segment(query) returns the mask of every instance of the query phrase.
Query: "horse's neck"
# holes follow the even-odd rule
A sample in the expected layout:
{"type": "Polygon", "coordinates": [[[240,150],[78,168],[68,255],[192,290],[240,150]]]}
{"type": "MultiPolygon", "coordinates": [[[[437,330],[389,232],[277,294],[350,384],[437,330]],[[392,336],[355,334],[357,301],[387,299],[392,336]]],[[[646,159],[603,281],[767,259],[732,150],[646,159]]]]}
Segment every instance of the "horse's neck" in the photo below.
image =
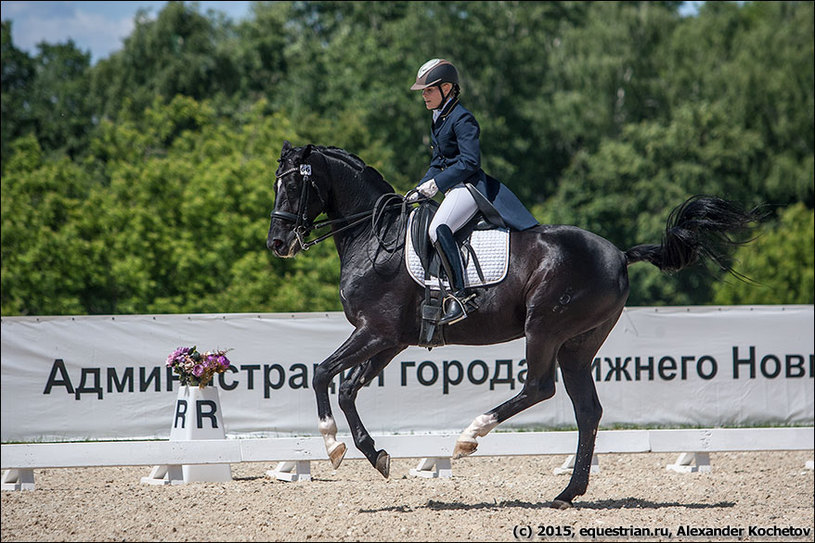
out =
{"type": "Polygon", "coordinates": [[[330,220],[342,221],[332,227],[336,233],[334,237],[341,260],[345,258],[347,253],[361,251],[363,246],[370,240],[370,231],[371,219],[367,218],[356,226],[345,230],[339,231],[349,223],[340,220],[373,211],[378,200],[382,195],[392,191],[386,183],[381,183],[366,178],[365,174],[344,166],[342,170],[338,168],[333,177],[331,185],[330,204],[326,212],[330,220]]]}
{"type": "Polygon", "coordinates": [[[326,212],[327,216],[333,220],[338,220],[373,210],[381,193],[359,193],[359,188],[350,189],[344,188],[340,188],[338,192],[334,194],[331,204],[326,212]],[[357,191],[356,195],[351,191],[357,191]]]}

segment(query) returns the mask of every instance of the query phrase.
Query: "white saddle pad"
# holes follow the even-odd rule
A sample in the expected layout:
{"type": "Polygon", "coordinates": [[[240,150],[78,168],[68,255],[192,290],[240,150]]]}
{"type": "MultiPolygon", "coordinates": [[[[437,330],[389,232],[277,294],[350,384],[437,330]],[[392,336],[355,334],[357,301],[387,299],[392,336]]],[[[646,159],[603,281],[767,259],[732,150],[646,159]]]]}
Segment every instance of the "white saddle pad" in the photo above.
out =
{"type": "MultiPolygon", "coordinates": [[[[502,281],[506,276],[508,269],[509,245],[509,230],[505,228],[495,228],[488,230],[474,230],[470,238],[470,243],[476,254],[484,276],[484,282],[480,278],[475,265],[467,250],[463,251],[465,271],[465,285],[470,287],[491,285],[502,281]]],[[[411,236],[411,227],[415,210],[410,215],[407,227],[405,246],[405,260],[407,269],[411,277],[421,286],[425,286],[425,273],[420,260],[413,247],[411,236]]],[[[426,283],[432,290],[440,290],[438,277],[431,275],[426,283]]],[[[449,283],[444,279],[445,288],[449,289],[449,283]]]]}

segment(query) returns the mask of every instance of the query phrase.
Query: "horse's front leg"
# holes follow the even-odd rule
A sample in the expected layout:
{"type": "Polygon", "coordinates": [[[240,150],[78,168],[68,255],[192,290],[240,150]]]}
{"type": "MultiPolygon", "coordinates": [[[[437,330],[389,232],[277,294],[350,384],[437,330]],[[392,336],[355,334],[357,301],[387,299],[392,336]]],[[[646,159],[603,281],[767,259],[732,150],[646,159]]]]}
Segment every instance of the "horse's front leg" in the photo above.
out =
{"type": "Polygon", "coordinates": [[[356,446],[366,457],[369,461],[385,478],[389,478],[390,457],[385,450],[376,450],[374,441],[364,426],[358,413],[355,402],[359,390],[374,379],[398,353],[405,349],[404,345],[390,349],[387,349],[378,354],[362,365],[355,368],[351,374],[341,385],[339,389],[339,404],[347,419],[356,446]]]}
{"type": "Polygon", "coordinates": [[[316,395],[319,423],[318,428],[324,438],[327,452],[332,465],[335,469],[339,467],[346,453],[346,445],[336,439],[337,427],[332,414],[328,391],[329,384],[336,375],[345,369],[359,365],[380,353],[382,351],[393,346],[391,342],[383,338],[375,336],[362,329],[356,329],[346,341],[330,356],[315,368],[312,384],[316,395]]]}

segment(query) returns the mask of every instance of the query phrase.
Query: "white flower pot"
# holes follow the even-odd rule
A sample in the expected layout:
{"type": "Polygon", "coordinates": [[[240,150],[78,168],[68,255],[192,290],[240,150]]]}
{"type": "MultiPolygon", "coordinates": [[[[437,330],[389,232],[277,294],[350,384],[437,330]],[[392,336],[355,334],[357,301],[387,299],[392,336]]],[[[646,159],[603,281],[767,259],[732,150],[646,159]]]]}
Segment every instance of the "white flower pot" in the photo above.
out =
{"type": "MultiPolygon", "coordinates": [[[[197,386],[182,385],[179,390],[173,414],[170,436],[170,441],[213,439],[225,439],[225,432],[221,412],[218,389],[212,385],[202,389],[197,386]]],[[[232,480],[230,464],[203,464],[199,465],[182,465],[184,482],[223,482],[232,480]]]]}

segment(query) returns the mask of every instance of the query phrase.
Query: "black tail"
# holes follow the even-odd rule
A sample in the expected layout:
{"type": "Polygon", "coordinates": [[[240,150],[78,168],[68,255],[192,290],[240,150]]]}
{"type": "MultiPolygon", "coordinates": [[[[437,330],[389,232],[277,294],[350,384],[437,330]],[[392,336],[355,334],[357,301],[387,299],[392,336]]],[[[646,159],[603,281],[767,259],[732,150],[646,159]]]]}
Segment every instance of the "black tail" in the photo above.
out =
{"type": "Polygon", "coordinates": [[[731,267],[730,261],[735,248],[752,241],[751,233],[756,224],[762,218],[757,209],[749,211],[743,210],[738,204],[715,197],[699,195],[690,198],[670,213],[661,245],[648,244],[638,245],[624,252],[628,264],[647,260],[663,271],[672,272],[680,270],[703,260],[713,260],[721,269],[741,278],[731,267]]]}

